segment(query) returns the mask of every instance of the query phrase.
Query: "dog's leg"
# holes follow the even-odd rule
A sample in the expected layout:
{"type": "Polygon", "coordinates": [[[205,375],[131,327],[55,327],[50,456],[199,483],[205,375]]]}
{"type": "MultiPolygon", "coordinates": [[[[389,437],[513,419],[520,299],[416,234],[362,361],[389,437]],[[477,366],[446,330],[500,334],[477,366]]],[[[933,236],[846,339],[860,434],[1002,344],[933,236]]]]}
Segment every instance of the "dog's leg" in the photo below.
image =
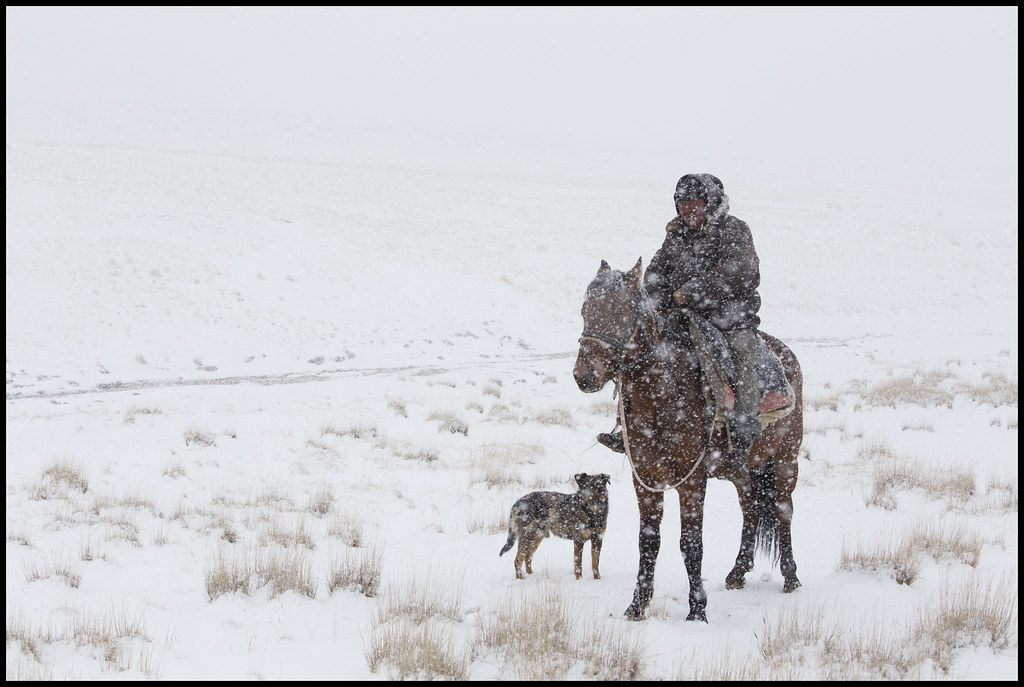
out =
{"type": "Polygon", "coordinates": [[[532,573],[530,559],[533,553],[529,551],[531,539],[524,535],[524,533],[520,532],[517,551],[514,563],[516,576],[517,579],[524,579],[524,574],[522,569],[525,561],[527,572],[532,573]]]}
{"type": "Polygon", "coordinates": [[[600,579],[599,566],[599,561],[602,544],[602,536],[598,534],[592,534],[591,539],[591,547],[592,571],[594,579],[600,579]]]}
{"type": "Polygon", "coordinates": [[[574,571],[576,580],[581,579],[582,575],[582,554],[584,546],[584,541],[581,537],[577,537],[574,541],[574,571]]]}
{"type": "Polygon", "coordinates": [[[526,554],[525,561],[527,574],[533,574],[532,567],[532,559],[540,544],[545,537],[544,533],[536,533],[531,539],[526,554]]]}

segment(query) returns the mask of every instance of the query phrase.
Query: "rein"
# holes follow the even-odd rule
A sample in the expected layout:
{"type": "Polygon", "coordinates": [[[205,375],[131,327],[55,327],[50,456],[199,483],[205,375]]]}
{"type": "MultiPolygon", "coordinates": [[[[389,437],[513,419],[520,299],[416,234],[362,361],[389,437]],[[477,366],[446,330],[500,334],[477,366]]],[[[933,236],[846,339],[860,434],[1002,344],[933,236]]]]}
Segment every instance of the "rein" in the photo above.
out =
{"type": "Polygon", "coordinates": [[[622,393],[619,393],[621,384],[621,376],[615,378],[616,392],[619,396],[619,412],[622,429],[624,448],[634,477],[639,484],[649,491],[656,492],[665,492],[676,488],[690,478],[700,464],[704,461],[707,454],[707,450],[711,437],[710,433],[705,439],[703,451],[684,477],[672,485],[660,488],[650,486],[639,476],[630,450],[625,419],[625,410],[622,393]]]}
{"type": "Polygon", "coordinates": [[[632,473],[637,483],[652,492],[665,492],[676,488],[689,479],[706,457],[713,430],[713,426],[705,439],[703,450],[684,477],[672,485],[660,488],[650,486],[638,474],[629,443],[624,398],[621,390],[624,358],[626,351],[640,333],[642,320],[638,310],[647,303],[645,290],[641,287],[633,298],[629,333],[624,337],[616,338],[603,333],[585,329],[580,338],[581,342],[586,339],[594,340],[614,350],[613,369],[615,388],[613,396],[618,395],[618,409],[623,438],[625,453],[629,461],[632,473]]]}

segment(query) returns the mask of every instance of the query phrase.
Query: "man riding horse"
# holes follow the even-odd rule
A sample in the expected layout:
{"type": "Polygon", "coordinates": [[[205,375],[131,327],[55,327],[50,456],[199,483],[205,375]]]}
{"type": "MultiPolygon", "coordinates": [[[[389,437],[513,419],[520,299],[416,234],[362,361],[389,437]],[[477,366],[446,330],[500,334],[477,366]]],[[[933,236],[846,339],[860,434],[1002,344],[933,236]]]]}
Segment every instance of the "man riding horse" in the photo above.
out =
{"type": "MultiPolygon", "coordinates": [[[[677,313],[685,307],[701,316],[722,332],[727,342],[735,373],[732,380],[734,403],[725,413],[730,433],[730,448],[711,476],[730,479],[748,475],[748,455],[755,438],[761,435],[761,424],[757,416],[759,395],[755,366],[761,300],[757,289],[760,283],[759,262],[748,224],[729,214],[729,201],[721,181],[712,174],[688,174],[679,179],[674,195],[677,216],[667,223],[664,242],[647,267],[644,277],[645,286],[656,310],[666,323],[680,322],[677,313]]],[[[598,441],[614,451],[626,452],[620,432],[598,434],[598,441]]]]}

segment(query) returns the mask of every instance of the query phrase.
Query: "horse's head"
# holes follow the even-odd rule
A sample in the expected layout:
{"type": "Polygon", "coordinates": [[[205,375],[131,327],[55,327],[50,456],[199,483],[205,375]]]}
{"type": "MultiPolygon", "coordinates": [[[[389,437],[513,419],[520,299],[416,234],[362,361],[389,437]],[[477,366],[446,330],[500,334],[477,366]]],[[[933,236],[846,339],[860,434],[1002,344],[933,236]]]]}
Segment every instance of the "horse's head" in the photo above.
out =
{"type": "Polygon", "coordinates": [[[611,269],[603,259],[597,274],[588,286],[581,313],[584,325],[573,374],[579,388],[586,393],[598,392],[610,380],[619,375],[627,347],[637,331],[640,320],[639,309],[641,305],[641,259],[626,273],[611,269]]]}

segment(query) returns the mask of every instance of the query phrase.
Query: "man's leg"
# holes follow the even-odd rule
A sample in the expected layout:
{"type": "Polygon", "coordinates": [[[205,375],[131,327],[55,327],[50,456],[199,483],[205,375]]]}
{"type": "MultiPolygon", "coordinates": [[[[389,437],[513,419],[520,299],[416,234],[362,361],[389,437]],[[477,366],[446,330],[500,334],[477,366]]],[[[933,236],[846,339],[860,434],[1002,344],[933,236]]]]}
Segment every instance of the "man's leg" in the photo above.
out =
{"type": "Polygon", "coordinates": [[[757,351],[757,340],[755,331],[750,328],[722,332],[729,344],[736,377],[734,388],[735,405],[733,411],[727,414],[730,426],[731,449],[724,458],[718,475],[728,477],[749,475],[748,464],[749,452],[754,439],[761,435],[761,426],[757,415],[759,391],[757,385],[755,366],[757,351]]]}

